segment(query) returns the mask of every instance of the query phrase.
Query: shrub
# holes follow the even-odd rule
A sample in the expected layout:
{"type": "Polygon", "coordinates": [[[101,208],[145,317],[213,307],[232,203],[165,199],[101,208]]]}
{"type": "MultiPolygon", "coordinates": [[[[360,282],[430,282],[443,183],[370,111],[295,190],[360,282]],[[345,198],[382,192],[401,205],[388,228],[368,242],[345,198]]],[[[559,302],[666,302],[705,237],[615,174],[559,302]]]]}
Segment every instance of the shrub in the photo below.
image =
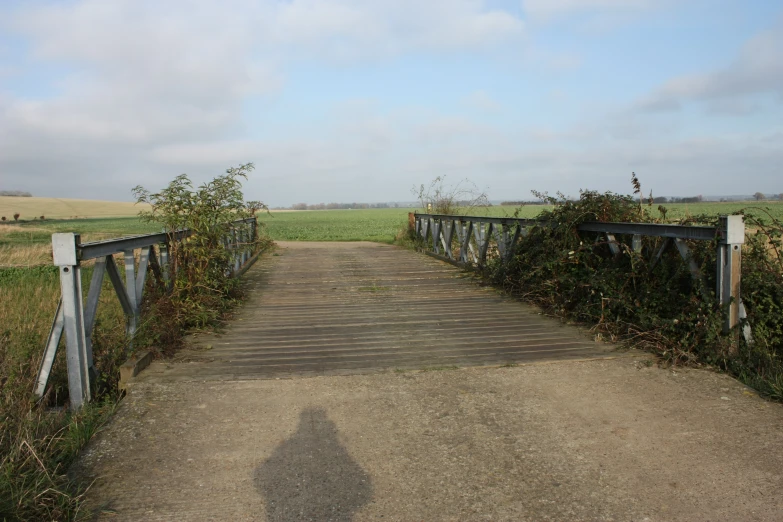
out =
{"type": "Polygon", "coordinates": [[[14,220],[18,221],[19,217],[20,217],[20,213],[15,213],[13,214],[14,220]]]}
{"type": "MultiPolygon", "coordinates": [[[[661,222],[665,209],[654,215],[651,205],[643,205],[632,196],[582,191],[578,202],[540,195],[555,207],[541,213],[540,219],[556,226],[534,226],[522,240],[508,263],[490,262],[487,272],[495,283],[559,315],[592,325],[596,333],[655,351],[668,360],[679,362],[704,362],[718,365],[774,398],[783,399],[783,367],[781,363],[783,340],[783,263],[780,256],[783,227],[779,220],[748,217],[749,233],[742,264],[742,291],[755,341],[752,347],[742,343],[738,355],[731,355],[730,348],[737,335],[722,335],[722,311],[714,295],[717,242],[695,241],[689,244],[693,258],[700,265],[703,280],[694,279],[675,247],[670,247],[653,268],[651,260],[663,239],[643,237],[645,256],[632,250],[629,236],[616,236],[622,250],[622,255],[613,255],[604,236],[598,233],[577,232],[577,225],[586,221],[627,222],[661,222]]],[[[716,217],[692,217],[690,222],[717,225],[716,217]]],[[[636,194],[641,191],[636,179],[636,194]]]]}
{"type": "MultiPolygon", "coordinates": [[[[138,202],[151,204],[151,210],[139,213],[142,219],[160,224],[171,235],[182,229],[190,229],[193,233],[182,242],[170,241],[170,266],[173,288],[170,299],[181,327],[206,326],[217,321],[240,295],[238,281],[229,275],[232,261],[231,253],[223,242],[227,235],[237,232],[238,227],[234,221],[251,217],[260,209],[267,208],[260,202],[245,203],[240,184],[254,168],[251,163],[227,169],[225,175],[219,176],[195,189],[186,174],[179,176],[160,192],[152,193],[140,186],[133,190],[138,202]]],[[[250,240],[255,244],[260,240],[256,237],[250,240]]]]}
{"type": "Polygon", "coordinates": [[[414,186],[411,191],[419,201],[424,212],[435,214],[453,215],[458,214],[464,214],[478,207],[486,207],[490,205],[486,193],[480,190],[476,184],[468,179],[463,179],[455,185],[446,185],[445,180],[446,176],[437,176],[427,187],[423,183],[418,189],[414,186]]]}

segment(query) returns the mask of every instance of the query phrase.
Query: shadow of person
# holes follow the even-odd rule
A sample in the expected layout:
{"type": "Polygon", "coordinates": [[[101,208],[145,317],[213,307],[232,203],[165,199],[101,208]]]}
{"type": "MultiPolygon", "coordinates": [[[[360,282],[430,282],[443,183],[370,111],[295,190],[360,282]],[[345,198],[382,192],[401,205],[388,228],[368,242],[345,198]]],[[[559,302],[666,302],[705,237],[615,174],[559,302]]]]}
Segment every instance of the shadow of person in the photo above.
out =
{"type": "Polygon", "coordinates": [[[349,521],[355,513],[372,498],[372,487],[369,475],[356,463],[337,439],[337,426],[328,418],[323,408],[309,408],[302,411],[297,432],[275,449],[272,455],[255,470],[255,484],[266,500],[267,519],[271,521],[308,520],[349,521]]]}

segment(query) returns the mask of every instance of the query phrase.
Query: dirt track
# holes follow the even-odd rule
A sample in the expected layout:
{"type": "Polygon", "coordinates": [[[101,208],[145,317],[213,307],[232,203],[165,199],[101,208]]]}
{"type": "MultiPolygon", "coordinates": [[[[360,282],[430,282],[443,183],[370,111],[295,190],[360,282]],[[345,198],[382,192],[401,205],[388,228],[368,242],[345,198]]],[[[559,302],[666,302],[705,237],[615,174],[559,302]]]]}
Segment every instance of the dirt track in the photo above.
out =
{"type": "Polygon", "coordinates": [[[612,360],[545,363],[519,367],[202,383],[138,384],[110,426],[93,442],[76,471],[83,477],[98,477],[90,493],[90,500],[110,508],[103,520],[662,520],[780,520],[783,516],[783,407],[762,400],[728,377],[698,370],[676,371],[646,366],[646,358],[621,358],[612,360]]]}

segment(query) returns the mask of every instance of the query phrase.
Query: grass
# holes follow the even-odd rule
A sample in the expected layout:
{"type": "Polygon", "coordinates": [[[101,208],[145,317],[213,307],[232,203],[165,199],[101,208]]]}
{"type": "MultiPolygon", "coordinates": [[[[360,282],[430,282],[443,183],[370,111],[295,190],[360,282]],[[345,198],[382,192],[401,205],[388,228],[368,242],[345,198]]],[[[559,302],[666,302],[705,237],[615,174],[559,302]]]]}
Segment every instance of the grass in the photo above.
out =
{"type": "Polygon", "coordinates": [[[391,287],[385,286],[378,286],[374,285],[372,286],[368,286],[358,287],[357,291],[362,292],[368,292],[372,293],[383,292],[391,290],[391,287]]]}
{"type": "Polygon", "coordinates": [[[100,218],[34,221],[4,224],[0,224],[0,267],[19,266],[32,266],[51,263],[51,237],[52,233],[72,232],[81,234],[82,241],[90,241],[159,231],[157,226],[142,222],[136,217],[125,217],[123,218],[100,218]]]}
{"type": "MultiPolygon", "coordinates": [[[[408,213],[416,210],[411,208],[379,209],[273,212],[271,216],[264,215],[260,217],[269,236],[274,240],[291,241],[372,241],[386,243],[393,243],[400,230],[406,226],[408,213]]],[[[715,215],[730,214],[743,209],[768,208],[773,216],[783,217],[783,203],[775,202],[763,202],[759,203],[741,202],[730,203],[666,204],[667,212],[667,220],[677,220],[690,216],[705,214],[715,215]]],[[[475,210],[470,214],[498,217],[513,217],[517,208],[495,206],[475,210]]],[[[542,205],[529,205],[519,208],[518,217],[525,218],[534,218],[542,211],[551,207],[542,205]]],[[[649,210],[654,215],[658,215],[657,205],[653,205],[649,210]]]]}
{"type": "MultiPolygon", "coordinates": [[[[45,265],[31,268],[0,268],[0,316],[3,320],[0,330],[0,520],[65,520],[79,518],[79,499],[83,486],[70,481],[65,473],[80,449],[113,411],[113,401],[94,404],[75,414],[59,410],[51,411],[37,406],[31,392],[59,295],[59,277],[56,267],[45,265]]],[[[115,378],[110,369],[120,357],[124,343],[124,319],[116,299],[108,288],[104,288],[98,312],[98,326],[93,336],[96,361],[104,376],[98,384],[104,389],[111,388],[115,378]]],[[[67,381],[63,353],[59,354],[52,372],[49,391],[43,402],[55,406],[62,404],[67,397],[67,381]]],[[[90,268],[84,270],[84,277],[89,280],[90,268]]]]}
{"type": "MultiPolygon", "coordinates": [[[[396,209],[369,209],[283,212],[273,212],[271,216],[260,215],[269,236],[274,240],[289,241],[370,241],[386,243],[393,243],[399,232],[407,226],[408,213],[416,210],[411,208],[400,208],[396,209]]],[[[494,216],[512,216],[515,209],[508,207],[491,207],[484,209],[477,209],[475,214],[494,216]]],[[[523,207],[521,217],[535,217],[544,207],[542,206],[523,207]]]]}

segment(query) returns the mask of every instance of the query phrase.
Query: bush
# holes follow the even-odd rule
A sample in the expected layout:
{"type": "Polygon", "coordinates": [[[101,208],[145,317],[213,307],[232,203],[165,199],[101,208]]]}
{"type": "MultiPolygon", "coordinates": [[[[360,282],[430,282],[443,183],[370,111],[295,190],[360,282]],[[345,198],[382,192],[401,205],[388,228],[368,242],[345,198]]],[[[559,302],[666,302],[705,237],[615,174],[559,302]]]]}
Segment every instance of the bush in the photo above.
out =
{"type": "Polygon", "coordinates": [[[424,212],[428,213],[448,215],[464,214],[478,207],[485,207],[490,206],[487,195],[478,188],[476,184],[468,179],[463,179],[455,185],[447,185],[445,181],[446,176],[437,176],[427,187],[423,183],[418,189],[414,186],[410,191],[419,201],[424,212]]]}
{"type": "MultiPolygon", "coordinates": [[[[643,237],[643,255],[632,250],[629,237],[617,236],[622,255],[613,256],[604,235],[577,231],[577,225],[587,221],[626,222],[661,222],[665,209],[654,215],[651,204],[644,205],[631,196],[583,191],[577,202],[540,195],[555,207],[541,213],[540,219],[556,226],[534,226],[527,237],[521,239],[511,260],[503,265],[497,259],[489,264],[488,273],[495,283],[559,315],[592,325],[596,333],[654,351],[672,362],[703,362],[718,365],[775,398],[783,399],[783,369],[780,364],[783,341],[783,267],[779,253],[782,227],[779,221],[750,217],[748,243],[743,251],[742,290],[755,342],[752,346],[742,345],[738,355],[731,355],[732,340],[738,336],[722,334],[722,312],[714,293],[717,243],[696,240],[689,245],[694,259],[700,266],[704,280],[695,280],[675,248],[670,247],[653,268],[651,260],[663,239],[643,237]]],[[[689,221],[716,226],[716,217],[701,216],[689,221]]]]}
{"type": "MultiPolygon", "coordinates": [[[[234,221],[251,217],[260,209],[267,208],[260,202],[245,202],[241,189],[241,179],[245,179],[254,166],[250,163],[234,168],[228,168],[225,174],[195,189],[186,174],[179,176],[160,192],[152,193],[140,186],[133,190],[138,202],[151,204],[151,210],[140,213],[142,219],[160,224],[171,235],[169,257],[170,271],[173,287],[168,299],[172,318],[179,328],[202,327],[215,323],[232,305],[240,296],[240,288],[237,279],[230,276],[232,265],[232,255],[224,243],[224,237],[237,232],[242,226],[233,224],[234,221]],[[191,235],[181,242],[174,241],[173,235],[181,229],[191,229],[191,235]]],[[[260,242],[257,236],[250,240],[254,248],[260,242]]]]}

